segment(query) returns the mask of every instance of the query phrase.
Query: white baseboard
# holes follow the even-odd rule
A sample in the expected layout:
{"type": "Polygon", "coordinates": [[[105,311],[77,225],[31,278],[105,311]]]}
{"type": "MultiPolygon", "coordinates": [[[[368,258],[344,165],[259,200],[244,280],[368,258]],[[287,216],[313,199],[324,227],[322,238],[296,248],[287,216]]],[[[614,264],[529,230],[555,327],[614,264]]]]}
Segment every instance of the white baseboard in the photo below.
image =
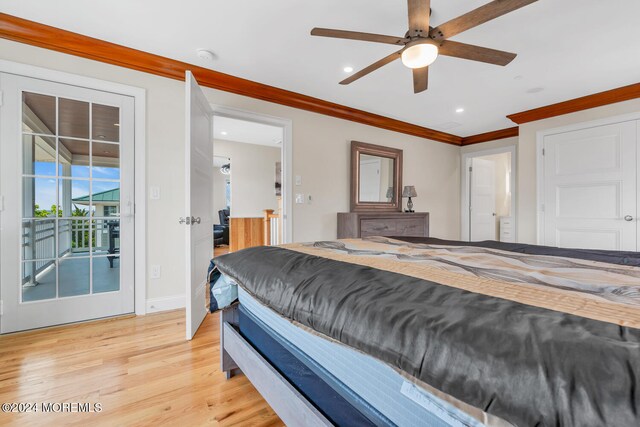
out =
{"type": "Polygon", "coordinates": [[[157,298],[147,299],[146,304],[146,313],[148,314],[157,312],[177,309],[185,307],[185,294],[181,295],[177,295],[157,298]]]}
{"type": "MultiPolygon", "coordinates": [[[[186,305],[185,294],[180,295],[176,295],[164,297],[148,299],[146,302],[146,314],[157,312],[184,308],[186,305]]],[[[206,293],[208,289],[208,283],[205,281],[196,291],[197,298],[202,298],[203,303],[205,301],[206,293]]]]}

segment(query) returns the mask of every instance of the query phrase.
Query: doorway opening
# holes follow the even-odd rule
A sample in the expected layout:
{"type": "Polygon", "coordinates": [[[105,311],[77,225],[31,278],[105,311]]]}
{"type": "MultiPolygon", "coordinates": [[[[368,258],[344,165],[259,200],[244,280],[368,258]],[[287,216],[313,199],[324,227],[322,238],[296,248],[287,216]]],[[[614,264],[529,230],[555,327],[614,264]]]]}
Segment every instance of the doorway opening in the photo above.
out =
{"type": "Polygon", "coordinates": [[[223,107],[214,108],[213,159],[214,172],[213,185],[214,257],[229,252],[253,246],[281,244],[291,240],[291,230],[289,216],[291,202],[286,189],[290,182],[288,178],[291,150],[291,121],[223,107]]]}
{"type": "Polygon", "coordinates": [[[515,180],[516,176],[515,151],[515,145],[503,148],[464,154],[462,158],[462,184],[461,241],[476,241],[493,240],[505,242],[516,242],[516,217],[515,180]]]}

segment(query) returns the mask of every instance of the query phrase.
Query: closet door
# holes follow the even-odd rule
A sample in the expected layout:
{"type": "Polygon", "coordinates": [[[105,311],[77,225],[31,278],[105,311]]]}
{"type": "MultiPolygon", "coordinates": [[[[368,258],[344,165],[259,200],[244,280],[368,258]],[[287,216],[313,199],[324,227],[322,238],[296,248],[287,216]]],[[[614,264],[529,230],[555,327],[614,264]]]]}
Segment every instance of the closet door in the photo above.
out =
{"type": "Polygon", "coordinates": [[[638,239],[638,179],[637,175],[638,159],[638,126],[636,121],[620,123],[547,136],[544,141],[544,200],[544,244],[562,247],[636,251],[638,239]]]}

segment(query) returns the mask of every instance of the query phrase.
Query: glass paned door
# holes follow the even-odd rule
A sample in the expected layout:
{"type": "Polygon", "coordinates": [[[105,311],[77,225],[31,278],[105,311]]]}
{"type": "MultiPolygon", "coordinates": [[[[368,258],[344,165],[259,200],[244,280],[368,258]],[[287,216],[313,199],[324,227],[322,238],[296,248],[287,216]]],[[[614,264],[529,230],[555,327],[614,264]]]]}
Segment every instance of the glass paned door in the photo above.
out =
{"type": "Polygon", "coordinates": [[[5,211],[2,216],[2,297],[6,313],[0,324],[1,332],[7,332],[133,312],[133,99],[127,96],[11,75],[0,74],[0,85],[7,96],[1,113],[2,159],[0,166],[2,194],[5,198],[5,211]],[[14,226],[19,233],[11,233],[14,226]]]}

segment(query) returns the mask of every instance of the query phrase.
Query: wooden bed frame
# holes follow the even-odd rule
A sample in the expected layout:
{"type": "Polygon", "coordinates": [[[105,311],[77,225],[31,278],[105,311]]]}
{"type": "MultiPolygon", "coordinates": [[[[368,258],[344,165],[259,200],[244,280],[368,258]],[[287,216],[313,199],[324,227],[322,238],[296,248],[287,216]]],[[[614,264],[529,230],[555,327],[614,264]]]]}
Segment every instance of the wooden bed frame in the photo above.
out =
{"type": "Polygon", "coordinates": [[[249,380],[286,425],[291,427],[302,426],[332,426],[333,424],[308,400],[283,377],[238,331],[238,309],[240,304],[238,303],[220,311],[220,350],[221,370],[226,373],[227,379],[240,372],[244,373],[249,380]]]}

